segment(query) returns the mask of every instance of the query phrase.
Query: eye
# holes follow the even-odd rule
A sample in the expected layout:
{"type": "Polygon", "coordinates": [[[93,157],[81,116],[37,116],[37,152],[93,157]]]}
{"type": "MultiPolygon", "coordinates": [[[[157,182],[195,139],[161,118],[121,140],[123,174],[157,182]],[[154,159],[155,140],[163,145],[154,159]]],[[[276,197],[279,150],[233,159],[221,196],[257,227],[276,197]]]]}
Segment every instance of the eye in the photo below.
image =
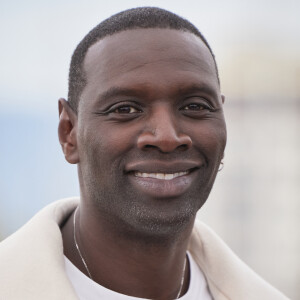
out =
{"type": "Polygon", "coordinates": [[[183,107],[182,109],[185,110],[197,111],[206,110],[206,109],[209,110],[211,109],[207,106],[203,104],[194,103],[190,103],[192,104],[189,104],[183,107]]]}
{"type": "Polygon", "coordinates": [[[120,106],[112,110],[111,112],[121,114],[129,114],[138,113],[142,111],[132,106],[128,105],[123,105],[121,106],[120,106]]]}
{"type": "Polygon", "coordinates": [[[112,105],[104,110],[95,112],[96,115],[105,116],[109,117],[110,119],[123,120],[130,120],[137,117],[143,112],[142,105],[139,104],[134,101],[129,101],[131,102],[122,102],[116,103],[112,105]]]}

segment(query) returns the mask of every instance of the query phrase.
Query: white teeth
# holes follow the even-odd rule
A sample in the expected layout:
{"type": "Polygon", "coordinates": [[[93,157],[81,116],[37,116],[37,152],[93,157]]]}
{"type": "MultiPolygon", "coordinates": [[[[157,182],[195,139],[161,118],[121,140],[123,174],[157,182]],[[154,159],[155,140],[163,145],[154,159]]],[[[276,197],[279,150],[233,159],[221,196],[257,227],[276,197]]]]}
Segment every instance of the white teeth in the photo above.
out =
{"type": "Polygon", "coordinates": [[[164,179],[169,180],[173,179],[175,176],[174,177],[175,173],[174,175],[172,174],[165,174],[164,177],[164,179]]]}
{"type": "Polygon", "coordinates": [[[154,173],[150,175],[154,176],[154,178],[161,179],[165,179],[165,174],[161,173],[154,173]]]}
{"type": "Polygon", "coordinates": [[[137,177],[152,178],[166,180],[171,180],[177,177],[186,175],[187,173],[188,175],[188,171],[183,171],[185,172],[169,173],[148,173],[136,172],[133,174],[137,177]]]}

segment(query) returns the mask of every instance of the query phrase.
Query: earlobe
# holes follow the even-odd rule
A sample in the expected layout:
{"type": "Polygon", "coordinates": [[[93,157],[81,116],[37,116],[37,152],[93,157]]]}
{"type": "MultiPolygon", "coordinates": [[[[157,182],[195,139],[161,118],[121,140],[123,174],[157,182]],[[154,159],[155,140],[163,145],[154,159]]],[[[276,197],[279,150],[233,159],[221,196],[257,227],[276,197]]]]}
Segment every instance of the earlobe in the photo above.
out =
{"type": "Polygon", "coordinates": [[[223,95],[221,95],[222,103],[223,105],[225,102],[225,96],[223,95]]]}
{"type": "Polygon", "coordinates": [[[60,143],[66,159],[69,163],[73,164],[77,164],[79,162],[79,158],[77,146],[77,116],[69,104],[65,99],[61,98],[58,102],[59,108],[59,119],[58,134],[60,143]]]}

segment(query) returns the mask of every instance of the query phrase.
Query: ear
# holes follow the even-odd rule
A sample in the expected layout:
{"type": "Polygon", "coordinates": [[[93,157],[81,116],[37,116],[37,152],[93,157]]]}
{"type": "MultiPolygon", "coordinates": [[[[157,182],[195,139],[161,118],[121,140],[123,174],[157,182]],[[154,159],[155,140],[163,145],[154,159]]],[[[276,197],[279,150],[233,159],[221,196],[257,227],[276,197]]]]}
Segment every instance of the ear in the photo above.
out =
{"type": "Polygon", "coordinates": [[[59,122],[58,131],[59,141],[61,145],[65,158],[68,162],[72,164],[76,164],[79,162],[79,158],[77,144],[77,116],[76,114],[65,99],[61,98],[58,102],[59,110],[59,122]]]}
{"type": "Polygon", "coordinates": [[[223,95],[221,95],[222,103],[223,105],[225,102],[225,96],[223,95]]]}

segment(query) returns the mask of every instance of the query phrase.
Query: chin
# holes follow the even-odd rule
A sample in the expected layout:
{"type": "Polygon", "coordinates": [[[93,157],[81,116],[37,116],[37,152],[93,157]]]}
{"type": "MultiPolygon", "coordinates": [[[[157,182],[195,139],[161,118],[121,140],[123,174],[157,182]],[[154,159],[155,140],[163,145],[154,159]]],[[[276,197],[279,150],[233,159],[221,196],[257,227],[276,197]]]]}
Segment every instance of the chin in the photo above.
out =
{"type": "Polygon", "coordinates": [[[123,220],[123,230],[127,232],[122,233],[133,239],[139,240],[147,244],[152,243],[167,244],[176,242],[177,240],[181,238],[181,233],[191,229],[194,223],[197,211],[191,207],[186,207],[182,210],[176,210],[175,212],[165,211],[162,210],[156,213],[154,211],[148,212],[143,210],[135,211],[134,217],[123,220]]]}

